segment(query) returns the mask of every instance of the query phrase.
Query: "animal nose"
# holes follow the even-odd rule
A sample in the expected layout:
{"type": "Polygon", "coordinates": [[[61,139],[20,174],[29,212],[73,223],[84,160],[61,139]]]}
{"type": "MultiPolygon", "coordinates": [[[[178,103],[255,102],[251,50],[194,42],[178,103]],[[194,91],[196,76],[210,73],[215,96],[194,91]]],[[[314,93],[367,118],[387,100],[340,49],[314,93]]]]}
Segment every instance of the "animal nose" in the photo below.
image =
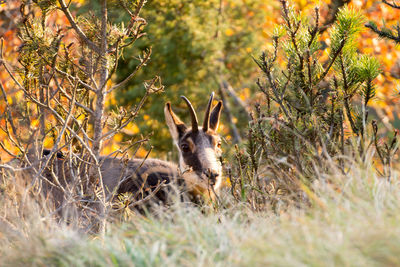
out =
{"type": "Polygon", "coordinates": [[[210,179],[210,183],[213,185],[215,184],[216,180],[219,175],[219,172],[211,170],[209,170],[205,172],[207,177],[210,179]]]}

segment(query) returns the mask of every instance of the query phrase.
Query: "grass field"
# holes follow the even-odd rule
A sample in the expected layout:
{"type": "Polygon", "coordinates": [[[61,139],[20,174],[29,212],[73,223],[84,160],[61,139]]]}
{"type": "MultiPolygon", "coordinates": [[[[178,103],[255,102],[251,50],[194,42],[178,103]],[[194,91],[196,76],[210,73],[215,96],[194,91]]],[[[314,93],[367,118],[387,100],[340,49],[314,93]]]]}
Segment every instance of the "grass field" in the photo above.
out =
{"type": "Polygon", "coordinates": [[[324,179],[319,179],[306,191],[311,203],[300,208],[290,207],[279,212],[273,212],[271,208],[261,212],[254,212],[244,204],[233,204],[229,197],[225,197],[226,208],[215,211],[187,206],[179,203],[167,210],[161,210],[155,215],[145,217],[132,214],[123,222],[109,223],[105,238],[81,233],[73,227],[54,223],[40,202],[28,201],[22,204],[19,195],[12,191],[12,186],[3,186],[2,191],[0,227],[0,266],[215,266],[400,266],[400,191],[397,169],[393,168],[391,181],[380,177],[370,164],[362,165],[354,163],[346,175],[338,172],[324,179]]]}

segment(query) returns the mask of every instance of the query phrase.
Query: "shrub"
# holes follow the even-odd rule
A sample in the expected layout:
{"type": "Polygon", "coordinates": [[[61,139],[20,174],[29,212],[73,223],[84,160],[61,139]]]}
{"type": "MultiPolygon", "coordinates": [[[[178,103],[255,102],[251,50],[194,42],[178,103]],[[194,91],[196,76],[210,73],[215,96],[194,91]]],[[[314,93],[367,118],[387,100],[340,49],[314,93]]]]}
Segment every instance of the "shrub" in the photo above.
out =
{"type": "MultiPolygon", "coordinates": [[[[264,97],[262,103],[256,106],[249,124],[248,139],[245,148],[237,148],[235,166],[232,171],[238,175],[231,175],[232,192],[236,199],[250,202],[253,207],[261,208],[265,203],[271,201],[275,204],[276,198],[284,194],[297,201],[304,199],[306,187],[316,179],[321,179],[320,170],[327,172],[336,166],[344,173],[349,169],[345,157],[350,156],[362,162],[370,151],[369,147],[375,144],[380,158],[383,165],[388,165],[397,148],[396,134],[382,148],[377,139],[377,123],[372,121],[374,127],[369,127],[370,123],[368,103],[374,98],[376,89],[373,81],[381,71],[378,61],[373,57],[361,54],[357,49],[357,39],[363,28],[364,17],[346,6],[340,9],[335,22],[329,30],[329,42],[320,40],[320,24],[319,11],[316,7],[313,23],[292,7],[286,1],[281,0],[283,24],[276,26],[273,32],[273,50],[264,52],[255,61],[263,73],[263,78],[258,80],[257,84],[264,97]]],[[[391,173],[384,173],[389,179],[391,173]]]]}
{"type": "MultiPolygon", "coordinates": [[[[20,160],[21,164],[16,170],[30,170],[32,175],[31,185],[25,190],[40,189],[48,182],[63,194],[63,206],[73,205],[82,209],[88,218],[92,218],[97,221],[100,230],[104,229],[105,214],[110,206],[103,189],[100,167],[102,163],[100,156],[106,143],[135,119],[146,98],[151,94],[163,89],[158,76],[144,83],[146,90],[141,100],[128,110],[122,108],[117,112],[107,114],[107,102],[114,92],[124,87],[147,62],[150,58],[151,48],[138,57],[139,64],[119,83],[111,85],[110,81],[113,77],[124,48],[133,44],[144,35],[143,29],[147,22],[139,16],[145,1],[121,1],[125,11],[129,15],[128,22],[117,22],[108,16],[108,12],[113,9],[112,5],[108,5],[106,0],[100,1],[101,8],[75,17],[71,12],[71,3],[66,4],[64,0],[54,1],[22,1],[20,10],[22,18],[19,27],[20,48],[17,53],[18,63],[13,66],[1,58],[0,62],[14,83],[7,88],[0,84],[6,106],[5,112],[1,117],[1,129],[7,136],[8,145],[4,142],[0,142],[0,146],[11,156],[20,160]],[[12,105],[8,100],[8,92],[14,87],[22,94],[19,100],[12,105]],[[56,169],[60,152],[64,152],[62,168],[56,169]],[[65,177],[74,182],[72,186],[65,186],[65,177]],[[44,152],[44,148],[49,148],[48,155],[44,152]]],[[[126,150],[113,149],[111,156],[126,155],[126,150]]],[[[143,139],[131,144],[137,147],[147,140],[143,139]]],[[[3,40],[1,46],[1,57],[3,49],[3,40]]]]}

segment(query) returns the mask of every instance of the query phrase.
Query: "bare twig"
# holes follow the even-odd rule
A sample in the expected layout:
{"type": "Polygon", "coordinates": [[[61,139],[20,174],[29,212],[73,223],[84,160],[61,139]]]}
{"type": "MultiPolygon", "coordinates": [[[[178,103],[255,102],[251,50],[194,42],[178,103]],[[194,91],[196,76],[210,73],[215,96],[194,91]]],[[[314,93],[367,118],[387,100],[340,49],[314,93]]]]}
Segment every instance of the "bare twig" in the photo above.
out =
{"type": "Polygon", "coordinates": [[[60,5],[62,10],[66,16],[72,27],[83,41],[93,50],[100,54],[101,51],[99,47],[88,38],[78,25],[70,12],[64,1],[65,0],[59,0],[60,5]]]}
{"type": "Polygon", "coordinates": [[[146,65],[146,64],[150,58],[151,54],[151,49],[150,49],[144,53],[144,58],[140,60],[140,62],[133,72],[121,82],[117,84],[110,88],[107,92],[107,94],[115,90],[125,86],[137,73],[142,67],[146,65]]]}

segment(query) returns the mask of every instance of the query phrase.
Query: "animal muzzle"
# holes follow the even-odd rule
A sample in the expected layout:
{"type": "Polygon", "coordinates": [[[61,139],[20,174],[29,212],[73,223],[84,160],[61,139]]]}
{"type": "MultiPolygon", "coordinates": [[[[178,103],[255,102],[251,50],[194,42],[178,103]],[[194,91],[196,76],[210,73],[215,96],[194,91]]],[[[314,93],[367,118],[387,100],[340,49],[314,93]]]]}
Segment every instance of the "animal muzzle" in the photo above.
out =
{"type": "Polygon", "coordinates": [[[208,170],[203,170],[203,174],[209,179],[209,183],[212,187],[213,186],[216,184],[217,179],[220,175],[220,172],[219,172],[215,170],[207,169],[208,170]]]}

